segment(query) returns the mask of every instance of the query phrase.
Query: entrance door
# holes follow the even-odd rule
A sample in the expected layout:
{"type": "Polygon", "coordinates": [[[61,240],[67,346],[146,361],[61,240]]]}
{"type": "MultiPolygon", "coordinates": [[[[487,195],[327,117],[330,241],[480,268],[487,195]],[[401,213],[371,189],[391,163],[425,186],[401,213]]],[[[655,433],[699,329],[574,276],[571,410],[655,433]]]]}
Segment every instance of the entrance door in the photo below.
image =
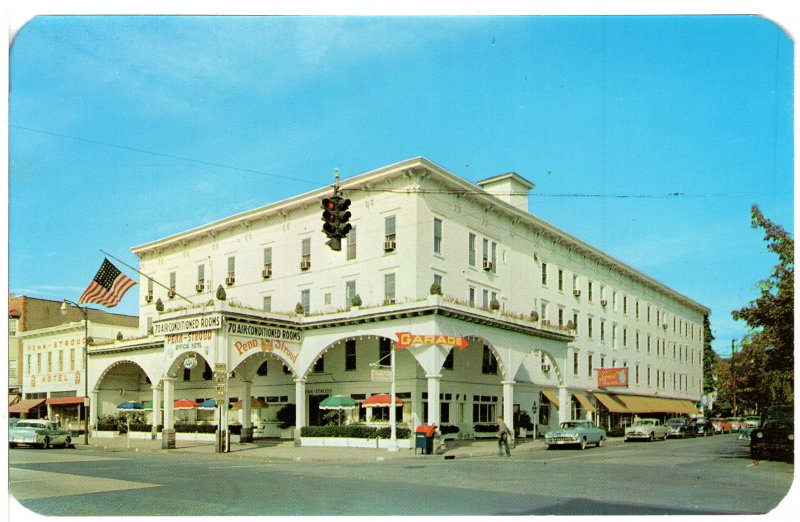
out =
{"type": "Polygon", "coordinates": [[[319,426],[323,424],[322,411],[319,407],[320,402],[329,396],[327,395],[310,395],[308,399],[308,410],[309,426],[319,426]]]}

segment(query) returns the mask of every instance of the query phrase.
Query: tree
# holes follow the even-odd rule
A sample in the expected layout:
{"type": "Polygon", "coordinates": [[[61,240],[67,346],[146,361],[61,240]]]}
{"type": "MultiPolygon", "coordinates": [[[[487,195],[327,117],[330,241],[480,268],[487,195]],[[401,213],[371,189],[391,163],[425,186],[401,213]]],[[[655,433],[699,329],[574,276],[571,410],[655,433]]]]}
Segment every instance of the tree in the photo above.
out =
{"type": "Polygon", "coordinates": [[[704,332],[703,337],[704,341],[703,350],[703,392],[707,394],[713,392],[715,388],[714,384],[714,380],[716,356],[711,343],[715,339],[711,331],[711,327],[708,315],[704,316],[704,332]]]}
{"type": "Polygon", "coordinates": [[[768,245],[768,249],[778,256],[779,262],[772,270],[768,278],[758,282],[760,296],[743,308],[732,312],[733,319],[744,320],[751,330],[744,342],[744,346],[764,351],[764,368],[768,373],[767,383],[771,402],[793,402],[794,334],[793,329],[794,315],[793,278],[794,258],[794,244],[790,234],[764,216],[756,204],[752,206],[752,227],[764,229],[764,239],[768,245]]]}

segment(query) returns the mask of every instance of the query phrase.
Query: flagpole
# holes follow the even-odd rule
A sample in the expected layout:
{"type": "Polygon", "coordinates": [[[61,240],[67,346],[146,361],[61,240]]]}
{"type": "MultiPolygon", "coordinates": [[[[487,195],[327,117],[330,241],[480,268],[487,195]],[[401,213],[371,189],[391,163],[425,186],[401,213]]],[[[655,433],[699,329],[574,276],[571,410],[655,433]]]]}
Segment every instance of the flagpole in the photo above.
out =
{"type": "Polygon", "coordinates": [[[152,281],[167,290],[173,292],[177,296],[183,299],[189,303],[194,305],[194,302],[177,292],[173,289],[161,283],[155,279],[149,276],[144,274],[137,269],[132,266],[128,264],[124,261],[101,249],[99,249],[102,253],[121,263],[127,267],[134,271],[141,276],[147,279],[152,281]]]}

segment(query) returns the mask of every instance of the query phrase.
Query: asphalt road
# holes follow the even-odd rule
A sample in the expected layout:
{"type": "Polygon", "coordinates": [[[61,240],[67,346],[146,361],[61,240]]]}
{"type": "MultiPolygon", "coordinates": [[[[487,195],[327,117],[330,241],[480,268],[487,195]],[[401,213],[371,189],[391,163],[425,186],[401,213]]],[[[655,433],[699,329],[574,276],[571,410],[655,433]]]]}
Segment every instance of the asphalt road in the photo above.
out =
{"type": "MultiPolygon", "coordinates": [[[[537,450],[505,457],[482,457],[447,460],[419,455],[415,459],[361,463],[303,462],[254,460],[237,454],[112,453],[97,451],[15,449],[9,451],[9,491],[24,507],[42,515],[88,516],[211,515],[556,515],[755,514],[767,513],[780,504],[791,485],[794,467],[792,463],[765,461],[755,464],[749,458],[746,444],[731,434],[706,438],[618,444],[584,450],[537,450]]],[[[788,500],[778,509],[787,510],[788,500]]]]}

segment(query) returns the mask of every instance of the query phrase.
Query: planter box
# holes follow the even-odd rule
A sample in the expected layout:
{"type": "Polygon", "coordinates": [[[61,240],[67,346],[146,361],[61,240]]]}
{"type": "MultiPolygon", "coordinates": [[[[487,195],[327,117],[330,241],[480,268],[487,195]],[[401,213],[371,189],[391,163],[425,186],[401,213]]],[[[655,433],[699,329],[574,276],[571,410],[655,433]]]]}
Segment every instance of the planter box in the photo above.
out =
{"type": "Polygon", "coordinates": [[[116,437],[120,435],[119,431],[93,430],[91,433],[94,438],[112,438],[116,437]]]}
{"type": "MultiPolygon", "coordinates": [[[[341,447],[364,448],[374,449],[379,448],[384,449],[389,447],[389,439],[371,439],[355,438],[333,437],[301,437],[301,446],[310,447],[341,447]]],[[[410,439],[397,439],[398,448],[407,449],[412,448],[410,439]]]]}

